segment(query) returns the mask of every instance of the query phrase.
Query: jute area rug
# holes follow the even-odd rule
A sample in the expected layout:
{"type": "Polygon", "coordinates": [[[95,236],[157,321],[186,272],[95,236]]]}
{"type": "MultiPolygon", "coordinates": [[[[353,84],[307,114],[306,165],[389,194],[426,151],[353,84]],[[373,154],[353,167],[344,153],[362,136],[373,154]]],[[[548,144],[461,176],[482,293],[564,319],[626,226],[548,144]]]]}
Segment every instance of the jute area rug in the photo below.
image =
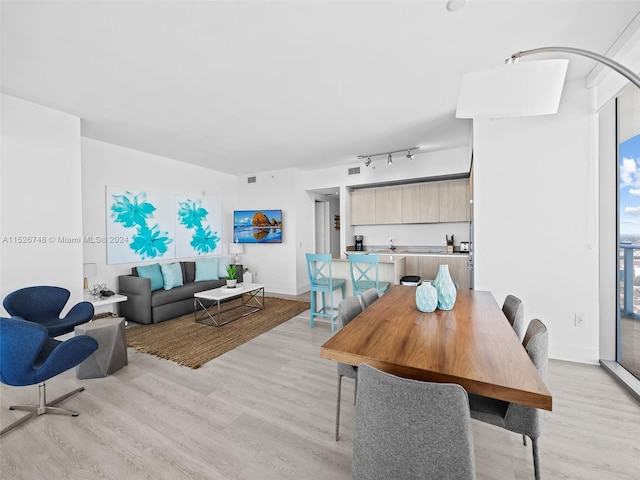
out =
{"type": "MultiPolygon", "coordinates": [[[[279,325],[310,308],[310,303],[271,297],[265,297],[265,305],[264,309],[220,327],[210,326],[196,323],[192,313],[156,324],[143,325],[127,329],[128,346],[140,352],[152,354],[196,370],[205,363],[245,343],[265,332],[279,325]]],[[[223,304],[223,310],[232,306],[234,301],[223,304]]]]}

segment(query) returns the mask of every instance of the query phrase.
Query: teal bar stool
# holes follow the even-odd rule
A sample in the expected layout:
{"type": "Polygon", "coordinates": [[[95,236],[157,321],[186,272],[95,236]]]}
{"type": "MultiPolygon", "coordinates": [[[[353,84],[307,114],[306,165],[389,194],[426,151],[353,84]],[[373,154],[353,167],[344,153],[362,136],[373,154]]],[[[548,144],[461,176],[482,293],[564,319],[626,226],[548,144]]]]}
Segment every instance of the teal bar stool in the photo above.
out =
{"type": "Polygon", "coordinates": [[[332,277],[332,258],[330,254],[313,254],[307,253],[306,255],[309,277],[311,288],[311,304],[310,327],[314,326],[314,318],[319,316],[330,318],[331,322],[331,332],[335,331],[335,323],[338,308],[334,306],[333,292],[339,288],[341,291],[341,298],[345,299],[345,290],[346,280],[332,277]],[[316,293],[322,294],[322,308],[317,310],[316,293]],[[329,294],[329,304],[327,305],[325,294],[329,294]]]}
{"type": "Polygon", "coordinates": [[[367,289],[375,288],[379,295],[387,291],[390,285],[390,282],[381,282],[379,279],[379,255],[375,254],[368,254],[366,255],[350,255],[349,258],[351,278],[352,282],[354,295],[362,295],[367,289]]]}

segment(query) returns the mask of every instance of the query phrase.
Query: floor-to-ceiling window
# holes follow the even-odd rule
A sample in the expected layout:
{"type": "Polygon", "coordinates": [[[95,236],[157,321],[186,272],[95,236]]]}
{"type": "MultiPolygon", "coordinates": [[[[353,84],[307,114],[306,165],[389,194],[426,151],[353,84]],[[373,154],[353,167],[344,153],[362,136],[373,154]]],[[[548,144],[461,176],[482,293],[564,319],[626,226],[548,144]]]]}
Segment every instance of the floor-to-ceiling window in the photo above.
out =
{"type": "Polygon", "coordinates": [[[618,184],[619,206],[618,213],[619,255],[619,311],[616,330],[616,361],[640,380],[640,96],[639,89],[633,86],[627,89],[617,98],[617,131],[619,180],[618,184]]]}

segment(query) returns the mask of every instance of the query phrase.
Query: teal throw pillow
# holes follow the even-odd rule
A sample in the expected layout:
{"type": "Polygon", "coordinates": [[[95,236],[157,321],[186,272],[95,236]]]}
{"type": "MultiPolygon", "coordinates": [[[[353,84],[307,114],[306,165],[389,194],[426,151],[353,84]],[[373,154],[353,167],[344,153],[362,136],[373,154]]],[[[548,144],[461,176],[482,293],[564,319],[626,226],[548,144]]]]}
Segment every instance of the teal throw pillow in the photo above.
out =
{"type": "Polygon", "coordinates": [[[151,282],[151,290],[153,291],[158,290],[163,288],[164,283],[162,271],[159,263],[149,265],[139,266],[136,269],[139,277],[145,278],[149,278],[151,282]]]}
{"type": "Polygon", "coordinates": [[[218,271],[219,267],[219,259],[214,257],[207,257],[205,258],[196,258],[195,263],[195,282],[215,280],[219,280],[219,275],[218,271]]]}
{"type": "Polygon", "coordinates": [[[171,264],[165,264],[161,265],[161,269],[164,283],[162,287],[166,290],[169,290],[175,287],[183,285],[182,269],[180,263],[176,262],[171,264]]]}

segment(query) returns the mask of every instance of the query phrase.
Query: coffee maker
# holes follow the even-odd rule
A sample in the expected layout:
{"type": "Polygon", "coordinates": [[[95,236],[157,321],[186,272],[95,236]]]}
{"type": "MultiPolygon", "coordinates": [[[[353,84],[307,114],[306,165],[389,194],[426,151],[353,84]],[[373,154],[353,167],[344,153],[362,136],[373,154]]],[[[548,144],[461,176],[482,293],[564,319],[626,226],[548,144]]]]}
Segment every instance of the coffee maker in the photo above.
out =
{"type": "Polygon", "coordinates": [[[355,250],[358,251],[363,251],[363,235],[355,235],[355,250]]]}

